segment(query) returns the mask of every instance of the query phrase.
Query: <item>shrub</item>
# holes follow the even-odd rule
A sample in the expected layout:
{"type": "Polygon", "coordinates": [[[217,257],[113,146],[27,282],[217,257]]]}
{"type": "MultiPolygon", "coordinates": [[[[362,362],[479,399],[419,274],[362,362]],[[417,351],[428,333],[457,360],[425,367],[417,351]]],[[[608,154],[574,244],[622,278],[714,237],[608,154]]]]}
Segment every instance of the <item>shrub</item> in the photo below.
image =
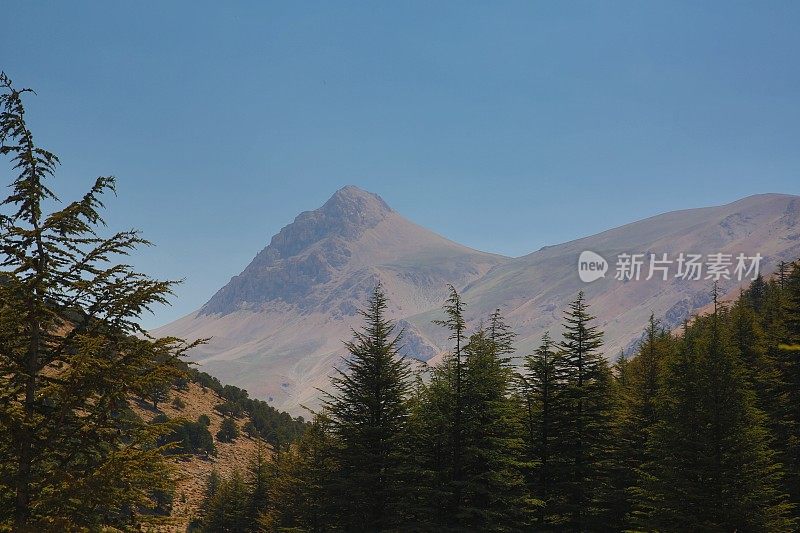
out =
{"type": "MultiPolygon", "coordinates": [[[[160,439],[159,443],[162,445],[172,443],[178,444],[168,452],[170,453],[201,454],[211,455],[215,453],[215,449],[212,436],[208,429],[208,427],[200,422],[183,421],[171,432],[160,439]]],[[[166,417],[160,421],[162,422],[166,421],[166,417]]]]}
{"type": "Polygon", "coordinates": [[[186,406],[185,402],[180,398],[181,397],[175,396],[172,402],[172,406],[177,409],[180,410],[184,409],[186,406]]]}
{"type": "Polygon", "coordinates": [[[239,435],[239,431],[234,420],[231,418],[225,418],[222,423],[220,429],[217,433],[216,438],[221,442],[230,442],[236,439],[239,435]]]}

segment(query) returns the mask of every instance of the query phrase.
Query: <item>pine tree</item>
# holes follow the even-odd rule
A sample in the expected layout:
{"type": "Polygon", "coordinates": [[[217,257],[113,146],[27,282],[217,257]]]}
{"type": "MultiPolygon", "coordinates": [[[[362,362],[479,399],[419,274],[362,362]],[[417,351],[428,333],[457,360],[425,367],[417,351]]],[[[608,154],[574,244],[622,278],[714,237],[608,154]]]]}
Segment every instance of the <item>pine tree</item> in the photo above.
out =
{"type": "Polygon", "coordinates": [[[756,310],[756,306],[763,311],[766,306],[766,284],[759,286],[755,280],[748,291],[742,294],[732,307],[730,313],[732,339],[738,351],[743,373],[749,387],[755,394],[757,408],[769,416],[767,422],[771,434],[777,437],[780,430],[774,422],[785,407],[785,399],[781,389],[782,379],[773,355],[774,351],[769,350],[768,341],[762,322],[756,310]]]}
{"type": "Polygon", "coordinates": [[[24,91],[15,89],[6,75],[0,75],[0,155],[8,157],[17,175],[0,211],[0,447],[3,457],[0,467],[0,527],[12,525],[15,530],[99,528],[136,522],[138,509],[158,505],[155,496],[172,491],[171,469],[154,442],[170,428],[162,424],[151,425],[132,417],[120,422],[130,397],[169,384],[180,374],[177,363],[186,346],[172,338],[152,340],[137,323],[139,315],[155,304],[164,303],[173,283],[151,279],[114,260],[147,243],[136,231],[124,231],[105,239],[96,233],[103,222],[100,213],[102,193],[115,190],[114,178],[100,177],[82,198],[47,214],[44,209],[59,200],[45,182],[54,176],[59,161],[56,155],[38,146],[25,120],[24,91]]]}
{"type": "Polygon", "coordinates": [[[227,443],[233,441],[238,438],[240,433],[235,421],[233,418],[227,417],[224,418],[216,435],[217,440],[227,443]]]}
{"type": "MultiPolygon", "coordinates": [[[[763,298],[757,312],[758,323],[763,334],[763,345],[767,364],[774,367],[774,372],[767,372],[762,383],[756,385],[757,400],[767,416],[767,425],[774,440],[772,446],[776,452],[780,463],[784,465],[785,474],[782,485],[784,491],[790,495],[790,501],[800,505],[800,495],[796,494],[798,479],[797,470],[792,468],[791,451],[794,447],[790,444],[796,437],[798,425],[793,421],[791,400],[796,391],[787,384],[792,380],[788,376],[792,371],[794,357],[790,350],[785,350],[787,340],[789,336],[786,317],[788,310],[788,290],[775,278],[765,282],[763,298]]],[[[750,288],[744,294],[755,310],[750,288]]],[[[800,509],[796,507],[795,516],[800,509]]]]}
{"type": "Polygon", "coordinates": [[[766,301],[769,288],[768,284],[760,273],[751,283],[744,295],[747,302],[753,310],[757,313],[761,312],[766,301]]]}
{"type": "Polygon", "coordinates": [[[562,453],[566,443],[564,437],[570,422],[567,418],[565,387],[566,379],[563,361],[548,333],[544,333],[540,347],[533,353],[525,357],[524,371],[520,376],[524,415],[526,458],[531,465],[527,477],[528,492],[541,501],[535,526],[541,529],[554,528],[566,519],[563,515],[566,498],[565,458],[562,453]]]}
{"type": "Polygon", "coordinates": [[[563,438],[567,443],[564,451],[567,462],[568,493],[566,511],[569,516],[569,527],[582,531],[596,529],[607,519],[610,468],[609,464],[613,441],[613,390],[610,370],[600,351],[602,344],[602,333],[594,323],[595,318],[588,313],[588,307],[581,291],[565,315],[563,340],[559,345],[563,357],[567,383],[565,394],[569,419],[573,422],[563,438]]]}
{"type": "Polygon", "coordinates": [[[259,447],[254,456],[248,465],[246,479],[248,498],[247,521],[250,526],[250,530],[255,531],[255,526],[260,518],[267,510],[269,506],[269,496],[270,486],[274,476],[274,465],[272,465],[262,447],[259,447]]]}
{"type": "Polygon", "coordinates": [[[516,335],[511,328],[505,321],[499,308],[490,315],[486,332],[486,336],[493,347],[494,353],[501,358],[501,363],[506,364],[510,362],[509,354],[514,352],[513,343],[516,335]]]}
{"type": "Polygon", "coordinates": [[[433,322],[450,330],[450,338],[454,343],[454,350],[446,360],[443,373],[438,373],[438,377],[445,377],[449,382],[450,391],[447,391],[447,383],[437,383],[440,394],[439,399],[450,397],[452,401],[451,414],[447,422],[450,441],[446,449],[450,460],[448,471],[450,478],[446,486],[452,497],[448,507],[452,516],[457,516],[462,506],[463,478],[463,437],[464,431],[463,412],[464,408],[463,401],[464,374],[463,349],[466,343],[466,322],[464,316],[465,305],[455,288],[450,284],[449,289],[449,297],[442,308],[447,318],[433,322]]]}
{"type": "Polygon", "coordinates": [[[507,363],[512,335],[498,311],[490,317],[489,328],[479,330],[467,339],[463,317],[464,304],[453,290],[446,308],[449,320],[438,322],[449,328],[456,348],[433,370],[428,385],[419,382],[413,399],[410,427],[415,445],[413,452],[417,482],[411,520],[406,526],[411,530],[464,531],[495,531],[520,530],[534,503],[527,496],[522,475],[525,468],[519,400],[514,394],[514,375],[507,363]]]}
{"type": "Polygon", "coordinates": [[[239,470],[234,470],[229,477],[220,479],[214,491],[207,490],[208,498],[201,504],[204,511],[203,526],[204,531],[216,533],[245,533],[250,530],[251,524],[248,512],[248,503],[249,499],[248,488],[239,470]]]}
{"type": "Polygon", "coordinates": [[[452,358],[448,353],[441,363],[430,370],[431,376],[428,384],[419,377],[409,403],[410,415],[408,429],[411,444],[410,455],[412,462],[410,469],[413,474],[408,500],[407,519],[406,524],[410,530],[438,529],[444,531],[450,527],[452,496],[452,471],[451,442],[454,400],[452,382],[452,358]]]}
{"type": "Polygon", "coordinates": [[[613,366],[613,372],[620,388],[623,389],[629,385],[630,381],[630,360],[623,350],[621,350],[613,366]]]}
{"type": "Polygon", "coordinates": [[[386,297],[381,287],[377,285],[365,310],[361,313],[367,323],[362,331],[354,331],[354,340],[346,344],[350,357],[346,362],[346,370],[340,372],[332,381],[334,393],[327,398],[325,404],[332,422],[332,430],[341,443],[341,489],[346,498],[342,503],[348,530],[379,531],[393,527],[398,522],[402,503],[402,473],[405,454],[404,432],[408,416],[406,400],[410,389],[410,370],[408,364],[397,352],[402,331],[393,337],[394,324],[386,317],[388,305],[386,297]]]}
{"type": "Polygon", "coordinates": [[[635,504],[634,494],[639,490],[642,483],[642,467],[653,459],[650,454],[653,433],[659,420],[657,409],[659,392],[662,386],[664,360],[668,357],[672,347],[672,339],[652,313],[635,358],[625,363],[623,372],[618,375],[619,384],[616,445],[617,450],[614,479],[615,498],[613,522],[618,525],[627,522],[635,504]]]}

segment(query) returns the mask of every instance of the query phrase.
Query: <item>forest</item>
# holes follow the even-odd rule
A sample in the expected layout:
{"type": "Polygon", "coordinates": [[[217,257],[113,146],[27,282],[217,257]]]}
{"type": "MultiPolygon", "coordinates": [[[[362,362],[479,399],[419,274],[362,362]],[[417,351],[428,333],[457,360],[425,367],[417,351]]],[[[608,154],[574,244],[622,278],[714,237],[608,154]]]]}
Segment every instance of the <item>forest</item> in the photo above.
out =
{"type": "Polygon", "coordinates": [[[444,310],[453,346],[449,356],[422,380],[396,352],[403,336],[386,317],[387,299],[378,286],[363,313],[365,325],[348,345],[347,370],[334,379],[334,392],[326,397],[325,406],[296,445],[277,451],[272,461],[255,460],[248,471],[209,481],[201,526],[213,531],[795,531],[800,482],[798,435],[800,376],[800,264],[783,266],[775,279],[758,278],[733,302],[720,302],[714,286],[713,311],[688,322],[677,332],[668,331],[651,315],[635,355],[621,354],[611,366],[602,353],[602,335],[580,293],[565,312],[561,336],[545,335],[539,348],[516,365],[512,356],[514,335],[497,311],[471,331],[464,320],[465,304],[453,288],[444,310]]]}

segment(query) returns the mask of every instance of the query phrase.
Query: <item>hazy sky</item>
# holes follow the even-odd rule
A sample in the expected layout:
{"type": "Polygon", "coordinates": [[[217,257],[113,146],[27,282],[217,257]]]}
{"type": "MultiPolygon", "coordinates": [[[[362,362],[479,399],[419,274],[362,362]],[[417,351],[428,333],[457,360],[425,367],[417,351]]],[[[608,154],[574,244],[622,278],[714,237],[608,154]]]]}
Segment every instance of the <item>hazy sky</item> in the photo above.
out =
{"type": "Polygon", "coordinates": [[[154,276],[186,279],[172,308],[158,310],[145,324],[158,325],[197,308],[269,242],[270,237],[302,211],[318,207],[339,187],[351,183],[377,193],[403,215],[449,238],[485,250],[514,256],[668,210],[725,203],[756,192],[800,193],[800,2],[314,2],[132,2],[94,3],[5,1],[0,20],[0,66],[18,83],[39,92],[28,99],[29,121],[41,143],[61,156],[62,166],[54,187],[66,201],[83,192],[98,174],[115,174],[120,180],[118,197],[108,199],[110,230],[137,226],[158,246],[135,255],[134,264],[154,276]]]}

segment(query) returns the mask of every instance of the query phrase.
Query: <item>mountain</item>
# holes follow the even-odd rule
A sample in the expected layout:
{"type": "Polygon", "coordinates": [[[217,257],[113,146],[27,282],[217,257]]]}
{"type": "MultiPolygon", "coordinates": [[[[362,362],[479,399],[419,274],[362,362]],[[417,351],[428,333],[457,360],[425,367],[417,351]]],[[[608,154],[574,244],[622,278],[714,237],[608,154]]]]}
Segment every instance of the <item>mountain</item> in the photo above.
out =
{"type": "MultiPolygon", "coordinates": [[[[670,212],[559,245],[547,247],[497,266],[485,276],[466,287],[462,294],[469,307],[468,317],[475,319],[500,308],[519,335],[515,342],[519,353],[527,353],[536,347],[545,331],[559,336],[562,312],[582,289],[605,334],[605,352],[610,358],[635,346],[651,312],[672,330],[710,302],[713,283],[703,272],[700,281],[676,278],[677,264],[668,265],[670,278],[664,282],[658,270],[652,280],[647,280],[650,253],[675,261],[680,254],[731,254],[733,264],[729,269],[732,279],[719,279],[719,286],[723,295],[732,296],[740,287],[733,274],[737,254],[762,255],[761,272],[772,273],[780,261],[793,261],[800,256],[800,196],[765,194],[748,197],[727,205],[670,212]],[[578,257],[585,250],[597,253],[609,262],[606,277],[585,284],[578,276],[578,257]],[[640,280],[615,280],[617,257],[626,254],[646,254],[640,280]]],[[[430,312],[407,319],[435,342],[442,342],[442,336],[429,322],[434,313],[430,312]]]]}
{"type": "Polygon", "coordinates": [[[377,282],[382,284],[392,303],[391,315],[406,327],[404,350],[410,355],[427,359],[439,353],[440,347],[419,334],[417,328],[402,319],[440,306],[446,295],[448,282],[461,289],[486,274],[490,269],[510,259],[500,256],[476,251],[446,239],[403,218],[376,195],[348,185],[334,194],[321,208],[300,214],[292,223],[282,229],[240,274],[218,291],[201,309],[153,332],[157,335],[176,335],[184,338],[213,337],[212,341],[192,355],[203,369],[224,381],[247,389],[253,396],[267,399],[279,408],[297,411],[299,405],[314,404],[318,387],[325,387],[332,369],[343,353],[343,342],[360,322],[358,311],[377,282]]]}
{"type": "MultiPolygon", "coordinates": [[[[800,197],[774,194],[754,196],[723,206],[671,212],[512,259],[473,250],[445,239],[401,217],[378,196],[354,187],[344,187],[319,209],[303,213],[279,232],[240,274],[215,294],[200,310],[153,332],[157,335],[174,335],[188,339],[213,336],[213,340],[193,355],[203,370],[271,402],[279,408],[297,412],[300,405],[312,405],[344,351],[341,341],[350,338],[350,328],[361,325],[357,311],[374,285],[380,281],[391,299],[391,314],[405,329],[405,354],[433,363],[449,345],[444,332],[432,324],[445,297],[448,282],[458,288],[467,303],[467,316],[473,324],[499,307],[518,334],[518,354],[526,353],[538,343],[543,332],[549,330],[557,337],[563,309],[582,289],[606,334],[606,353],[611,357],[634,346],[651,311],[672,328],[708,303],[712,280],[689,281],[674,277],[621,281],[614,279],[617,256],[622,253],[667,254],[673,259],[680,253],[763,255],[762,271],[771,272],[779,261],[800,257],[800,197]],[[578,276],[578,256],[586,250],[599,254],[609,262],[606,277],[584,284],[578,276]]],[[[736,292],[739,282],[721,279],[722,292],[736,292]]]]}

